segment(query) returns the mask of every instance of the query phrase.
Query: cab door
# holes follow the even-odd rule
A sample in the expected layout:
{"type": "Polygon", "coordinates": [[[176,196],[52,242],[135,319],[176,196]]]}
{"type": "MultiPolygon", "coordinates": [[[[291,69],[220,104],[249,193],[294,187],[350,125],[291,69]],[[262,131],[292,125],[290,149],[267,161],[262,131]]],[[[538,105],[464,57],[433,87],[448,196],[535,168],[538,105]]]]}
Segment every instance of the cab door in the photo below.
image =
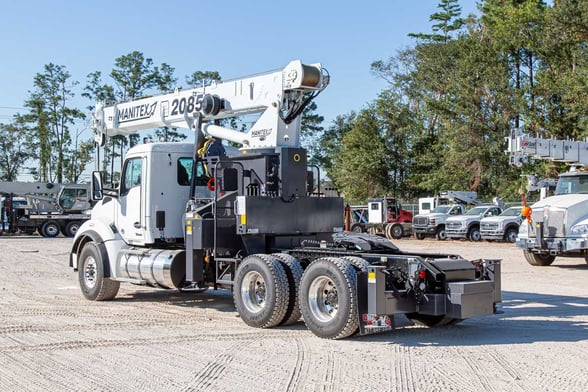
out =
{"type": "Polygon", "coordinates": [[[119,202],[119,210],[117,213],[117,227],[126,243],[140,245],[144,244],[145,234],[145,217],[143,213],[145,205],[145,188],[144,183],[146,167],[144,157],[135,157],[127,160],[124,165],[121,178],[119,202]]]}

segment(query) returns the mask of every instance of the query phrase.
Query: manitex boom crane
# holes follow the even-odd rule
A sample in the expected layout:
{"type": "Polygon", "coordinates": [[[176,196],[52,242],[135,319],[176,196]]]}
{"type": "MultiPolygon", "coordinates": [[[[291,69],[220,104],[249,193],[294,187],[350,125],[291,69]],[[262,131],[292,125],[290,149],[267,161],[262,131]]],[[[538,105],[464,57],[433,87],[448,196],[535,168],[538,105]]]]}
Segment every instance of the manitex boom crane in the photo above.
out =
{"type": "Polygon", "coordinates": [[[500,298],[500,262],[496,260],[467,261],[458,256],[443,254],[406,254],[386,240],[366,234],[343,232],[343,199],[313,193],[305,149],[300,148],[300,117],[306,105],[329,84],[329,75],[321,65],[293,61],[279,70],[111,106],[96,105],[94,124],[97,140],[102,144],[110,135],[127,134],[158,126],[183,127],[194,130],[195,143],[153,143],[136,146],[129,150],[123,164],[120,185],[116,190],[103,189],[100,173],[93,175],[92,197],[97,200],[91,220],[82,226],[75,237],[69,264],[79,272],[79,281],[83,294],[90,300],[109,300],[116,296],[121,282],[199,292],[209,287],[231,289],[237,311],[244,322],[251,326],[265,328],[297,322],[302,316],[307,327],[318,336],[326,338],[344,338],[357,332],[370,333],[393,329],[393,314],[403,313],[412,319],[433,326],[493,313],[500,298]],[[248,131],[242,132],[223,126],[223,120],[254,113],[260,116],[248,131]],[[237,143],[242,148],[229,154],[221,139],[237,143]]]}

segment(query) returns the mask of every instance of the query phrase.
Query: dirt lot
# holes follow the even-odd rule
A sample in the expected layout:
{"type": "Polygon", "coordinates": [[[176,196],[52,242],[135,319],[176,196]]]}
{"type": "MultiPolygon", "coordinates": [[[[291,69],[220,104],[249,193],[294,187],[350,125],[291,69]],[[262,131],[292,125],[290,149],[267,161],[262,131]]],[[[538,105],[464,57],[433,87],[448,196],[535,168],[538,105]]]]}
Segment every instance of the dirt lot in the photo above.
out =
{"type": "Polygon", "coordinates": [[[93,390],[128,391],[409,391],[588,391],[588,265],[579,259],[557,259],[553,267],[532,267],[525,262],[520,251],[511,244],[401,240],[396,243],[404,250],[448,251],[469,258],[503,258],[503,314],[467,320],[455,326],[435,329],[414,326],[404,318],[397,319],[400,328],[390,333],[333,341],[317,338],[300,323],[294,326],[264,330],[247,327],[236,314],[230,293],[222,291],[190,294],[150,289],[123,284],[115,302],[89,302],[83,298],[77,285],[77,276],[67,265],[71,238],[46,239],[37,237],[0,237],[0,390],[67,391],[93,390]]]}

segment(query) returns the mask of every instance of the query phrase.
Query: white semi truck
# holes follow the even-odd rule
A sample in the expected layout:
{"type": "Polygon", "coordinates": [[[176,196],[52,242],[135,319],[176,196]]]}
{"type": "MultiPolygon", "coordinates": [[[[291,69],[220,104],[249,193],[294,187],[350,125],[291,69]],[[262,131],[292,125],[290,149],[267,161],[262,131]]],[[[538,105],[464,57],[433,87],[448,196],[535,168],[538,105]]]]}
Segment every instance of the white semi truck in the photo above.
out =
{"type": "Polygon", "coordinates": [[[97,141],[103,144],[110,135],[131,133],[162,126],[183,127],[194,131],[194,143],[156,143],[139,145],[129,150],[123,164],[120,184],[117,189],[104,189],[100,173],[94,173],[91,194],[97,202],[90,220],[83,224],[75,236],[70,255],[70,266],[76,270],[83,295],[90,300],[109,300],[115,298],[121,282],[199,292],[211,287],[232,290],[235,306],[242,320],[250,326],[265,328],[295,323],[302,317],[307,327],[317,336],[334,339],[347,337],[358,331],[363,334],[392,330],[395,314],[405,314],[413,320],[432,326],[453,323],[466,318],[493,314],[500,299],[500,261],[491,259],[467,260],[452,254],[404,253],[384,238],[363,233],[343,232],[343,200],[338,197],[319,197],[309,192],[306,151],[300,147],[300,115],[309,101],[327,86],[330,78],[320,64],[305,65],[296,59],[280,70],[110,106],[96,105],[93,124],[97,141]],[[218,120],[253,113],[261,114],[249,131],[241,132],[218,125],[218,120]],[[240,144],[241,150],[226,157],[220,139],[240,144]]]}
{"type": "Polygon", "coordinates": [[[546,197],[531,206],[525,206],[522,210],[526,218],[520,226],[516,245],[522,249],[529,264],[536,266],[547,266],[552,264],[556,257],[579,257],[588,262],[588,173],[584,169],[588,163],[588,142],[584,141],[548,139],[530,136],[519,129],[512,131],[508,141],[508,152],[511,165],[520,166],[529,159],[559,161],[568,163],[572,168],[569,172],[560,174],[554,196],[546,197]]]}

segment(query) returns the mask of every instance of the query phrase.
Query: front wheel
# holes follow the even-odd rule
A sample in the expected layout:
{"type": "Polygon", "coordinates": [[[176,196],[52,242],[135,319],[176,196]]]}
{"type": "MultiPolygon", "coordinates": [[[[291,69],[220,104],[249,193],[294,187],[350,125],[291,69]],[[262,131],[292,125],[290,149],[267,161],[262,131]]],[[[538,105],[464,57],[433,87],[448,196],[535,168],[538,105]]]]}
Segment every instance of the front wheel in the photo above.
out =
{"type": "Polygon", "coordinates": [[[79,283],[83,294],[87,299],[99,301],[106,300],[110,300],[114,298],[118,292],[121,283],[105,277],[104,266],[104,261],[96,245],[92,242],[88,242],[83,248],[80,255],[80,262],[78,266],[78,273],[79,283]]]}
{"type": "Polygon", "coordinates": [[[518,234],[518,230],[514,228],[509,228],[505,234],[505,240],[510,243],[515,243],[518,234]]]}
{"type": "Polygon", "coordinates": [[[425,236],[424,234],[420,233],[416,233],[415,235],[418,240],[424,240],[425,236]]]}
{"type": "Polygon", "coordinates": [[[359,327],[356,286],[357,277],[355,268],[348,262],[339,258],[327,257],[318,259],[311,264],[305,271],[302,277],[300,288],[300,307],[306,326],[316,335],[323,338],[334,339],[344,338],[351,335],[357,331],[359,327]]]}
{"type": "Polygon", "coordinates": [[[247,325],[260,328],[269,328],[277,325],[284,320],[288,309],[290,293],[287,275],[280,259],[265,254],[257,254],[246,257],[239,266],[236,273],[233,292],[233,298],[238,314],[247,325]]]}
{"type": "Polygon", "coordinates": [[[448,238],[446,232],[445,228],[444,226],[437,228],[437,232],[436,235],[438,240],[443,241],[447,239],[448,238]]]}
{"type": "Polygon", "coordinates": [[[534,266],[548,266],[552,264],[555,260],[555,256],[547,254],[539,254],[531,252],[527,250],[524,250],[524,256],[528,263],[534,266]]]}
{"type": "Polygon", "coordinates": [[[471,228],[468,236],[471,241],[477,242],[481,241],[481,235],[479,227],[476,226],[471,228]]]}

